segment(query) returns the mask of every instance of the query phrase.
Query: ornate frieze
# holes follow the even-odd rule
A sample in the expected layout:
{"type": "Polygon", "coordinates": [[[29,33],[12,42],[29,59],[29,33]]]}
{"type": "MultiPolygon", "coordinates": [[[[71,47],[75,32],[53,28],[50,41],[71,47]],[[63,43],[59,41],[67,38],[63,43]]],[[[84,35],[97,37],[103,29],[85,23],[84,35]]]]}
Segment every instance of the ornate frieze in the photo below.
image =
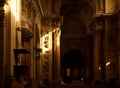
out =
{"type": "Polygon", "coordinates": [[[52,17],[42,17],[42,25],[47,26],[52,26],[52,17]]]}
{"type": "Polygon", "coordinates": [[[48,48],[49,44],[49,36],[45,36],[44,43],[44,47],[47,48],[48,48]]]}
{"type": "Polygon", "coordinates": [[[92,21],[91,22],[90,29],[91,27],[92,32],[101,31],[103,31],[105,24],[105,20],[103,14],[95,14],[93,17],[92,21]]]}
{"type": "Polygon", "coordinates": [[[60,17],[43,17],[42,20],[42,25],[46,26],[59,27],[60,27],[60,17]]]}
{"type": "Polygon", "coordinates": [[[56,17],[52,18],[52,26],[55,27],[60,27],[60,23],[61,19],[60,17],[56,17]]]}

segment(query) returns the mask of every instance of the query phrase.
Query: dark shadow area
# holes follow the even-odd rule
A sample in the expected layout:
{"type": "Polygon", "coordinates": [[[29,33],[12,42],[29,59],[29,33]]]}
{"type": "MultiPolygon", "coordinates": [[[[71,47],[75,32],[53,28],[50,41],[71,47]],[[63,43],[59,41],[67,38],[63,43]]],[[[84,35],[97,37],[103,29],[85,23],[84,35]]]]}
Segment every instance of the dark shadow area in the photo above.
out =
{"type": "Polygon", "coordinates": [[[85,77],[83,77],[84,75],[83,76],[84,72],[83,73],[84,66],[84,57],[83,56],[79,51],[75,50],[71,50],[69,51],[64,55],[62,63],[63,63],[63,81],[66,83],[72,83],[73,80],[82,80],[80,79],[85,77]]]}

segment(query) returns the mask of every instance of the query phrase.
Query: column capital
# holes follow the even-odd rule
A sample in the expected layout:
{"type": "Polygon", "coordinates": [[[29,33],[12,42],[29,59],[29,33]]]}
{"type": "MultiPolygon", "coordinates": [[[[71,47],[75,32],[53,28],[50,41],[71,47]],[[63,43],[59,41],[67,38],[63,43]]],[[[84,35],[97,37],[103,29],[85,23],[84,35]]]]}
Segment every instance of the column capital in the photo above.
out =
{"type": "Polygon", "coordinates": [[[42,17],[42,22],[41,20],[42,24],[42,25],[47,26],[52,26],[52,17],[50,16],[51,17],[47,16],[43,16],[45,17],[42,17]]]}
{"type": "Polygon", "coordinates": [[[104,26],[102,25],[97,25],[96,27],[95,25],[95,30],[93,31],[98,32],[102,32],[104,30],[104,26]]]}
{"type": "Polygon", "coordinates": [[[59,17],[46,16],[45,16],[43,17],[42,18],[42,23],[45,27],[46,26],[59,27],[60,27],[60,22],[61,18],[59,17]]]}
{"type": "Polygon", "coordinates": [[[103,16],[99,15],[98,15],[94,17],[91,25],[93,29],[93,32],[98,32],[103,31],[105,24],[105,20],[103,16]]]}

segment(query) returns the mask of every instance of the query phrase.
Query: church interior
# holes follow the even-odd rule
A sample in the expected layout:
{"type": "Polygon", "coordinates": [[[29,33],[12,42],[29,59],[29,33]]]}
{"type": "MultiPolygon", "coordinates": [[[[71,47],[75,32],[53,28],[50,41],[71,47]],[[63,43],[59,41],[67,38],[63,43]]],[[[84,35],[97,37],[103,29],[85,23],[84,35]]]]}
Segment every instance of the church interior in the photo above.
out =
{"type": "Polygon", "coordinates": [[[0,68],[0,88],[17,88],[13,85],[17,82],[17,79],[22,79],[24,86],[23,88],[42,88],[44,87],[38,87],[44,83],[48,88],[94,88],[95,82],[99,81],[101,88],[120,88],[120,8],[119,3],[120,5],[120,0],[0,0],[0,68]]]}

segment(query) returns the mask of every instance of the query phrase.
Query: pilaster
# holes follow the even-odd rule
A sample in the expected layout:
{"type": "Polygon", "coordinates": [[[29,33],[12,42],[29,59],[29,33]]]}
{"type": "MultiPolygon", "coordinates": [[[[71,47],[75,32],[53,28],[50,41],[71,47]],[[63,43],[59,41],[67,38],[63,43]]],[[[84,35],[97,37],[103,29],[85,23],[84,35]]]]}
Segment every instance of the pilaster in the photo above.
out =
{"type": "MultiPolygon", "coordinates": [[[[49,74],[48,72],[49,76],[49,81],[53,80],[51,79],[58,80],[60,79],[60,48],[59,44],[60,40],[59,41],[60,37],[60,19],[59,17],[45,16],[43,17],[42,18],[42,22],[41,20],[42,24],[42,32],[43,38],[48,35],[48,40],[45,42],[44,43],[43,45],[48,43],[48,47],[43,47],[43,54],[42,52],[43,61],[45,60],[44,56],[47,56],[49,61],[48,63],[49,65],[49,74]],[[49,55],[53,54],[52,55],[52,56],[49,55]]],[[[46,40],[42,40],[44,41],[46,40]]]]}
{"type": "Polygon", "coordinates": [[[101,78],[101,71],[100,73],[101,69],[101,47],[102,49],[101,45],[102,41],[101,40],[101,30],[103,29],[97,29],[97,27],[94,35],[94,79],[96,80],[100,80],[101,78]]]}
{"type": "Polygon", "coordinates": [[[105,0],[105,13],[112,13],[116,12],[117,8],[117,0],[105,0]]]}
{"type": "Polygon", "coordinates": [[[103,52],[103,41],[104,43],[102,36],[103,38],[104,24],[104,19],[101,17],[97,17],[96,19],[95,17],[94,24],[94,28],[95,26],[94,33],[94,57],[93,61],[94,71],[94,80],[99,80],[103,79],[104,74],[103,71],[105,67],[104,66],[104,61],[103,57],[104,59],[103,52]]]}

